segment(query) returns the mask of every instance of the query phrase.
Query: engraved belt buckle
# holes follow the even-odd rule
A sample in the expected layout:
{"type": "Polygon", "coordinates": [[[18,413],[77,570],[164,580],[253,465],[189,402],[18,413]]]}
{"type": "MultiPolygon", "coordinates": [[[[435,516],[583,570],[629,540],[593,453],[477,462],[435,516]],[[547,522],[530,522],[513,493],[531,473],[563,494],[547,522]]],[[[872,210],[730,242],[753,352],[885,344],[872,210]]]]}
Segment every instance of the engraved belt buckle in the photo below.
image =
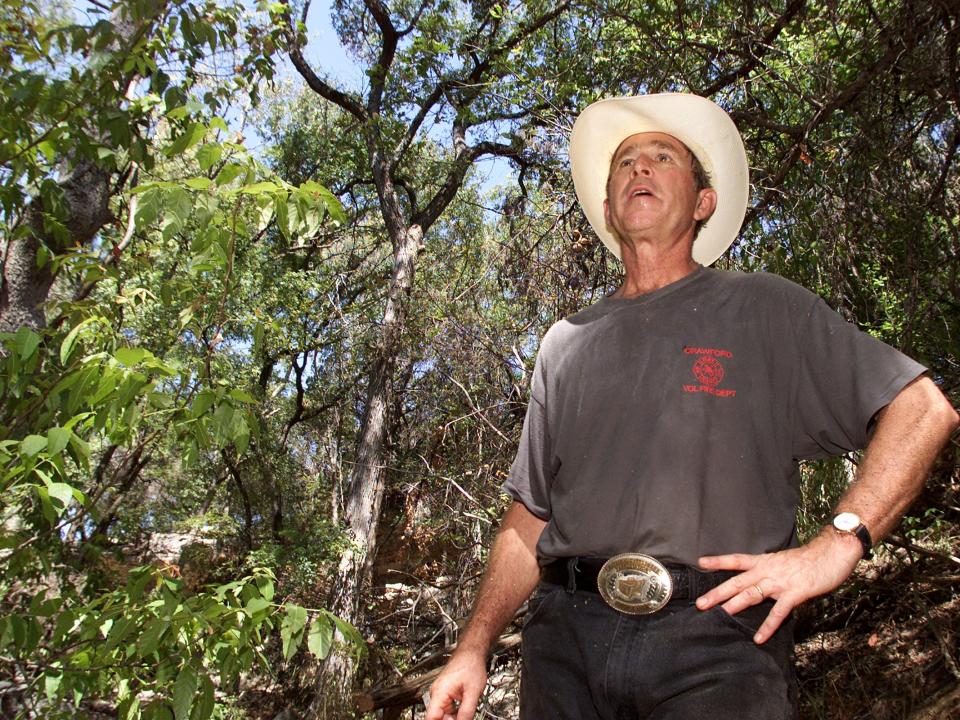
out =
{"type": "Polygon", "coordinates": [[[661,609],[671,598],[673,591],[673,583],[669,571],[656,559],[647,555],[636,553],[624,553],[612,557],[605,562],[598,574],[597,582],[599,591],[605,602],[613,608],[623,613],[639,615],[653,613],[661,609]]]}

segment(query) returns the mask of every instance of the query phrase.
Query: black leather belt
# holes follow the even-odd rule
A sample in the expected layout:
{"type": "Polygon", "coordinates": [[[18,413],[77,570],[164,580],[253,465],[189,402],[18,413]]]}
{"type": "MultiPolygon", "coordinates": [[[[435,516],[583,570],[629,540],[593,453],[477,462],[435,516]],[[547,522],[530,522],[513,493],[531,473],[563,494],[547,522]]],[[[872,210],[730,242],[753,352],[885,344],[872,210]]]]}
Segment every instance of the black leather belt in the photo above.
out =
{"type": "MultiPolygon", "coordinates": [[[[571,591],[578,590],[599,594],[598,583],[598,573],[608,558],[585,557],[559,558],[541,568],[541,581],[563,586],[571,591]]],[[[662,563],[670,574],[673,584],[672,600],[693,600],[738,574],[733,571],[702,572],[690,566],[668,563],[662,563]]]]}

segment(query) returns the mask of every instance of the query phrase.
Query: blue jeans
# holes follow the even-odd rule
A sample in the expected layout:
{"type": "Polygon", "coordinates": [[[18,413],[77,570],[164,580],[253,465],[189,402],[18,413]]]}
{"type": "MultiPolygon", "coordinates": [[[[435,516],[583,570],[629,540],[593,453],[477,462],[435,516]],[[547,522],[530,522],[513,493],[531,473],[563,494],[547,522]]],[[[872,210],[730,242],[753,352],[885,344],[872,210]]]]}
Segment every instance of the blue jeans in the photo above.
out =
{"type": "Polygon", "coordinates": [[[773,604],[767,600],[732,617],[719,607],[700,612],[690,600],[673,601],[652,615],[630,616],[609,608],[598,594],[541,582],[531,597],[523,627],[520,714],[521,720],[691,720],[698,717],[713,720],[794,720],[797,716],[797,696],[793,657],[792,619],[763,645],[756,646],[751,639],[773,604]]]}

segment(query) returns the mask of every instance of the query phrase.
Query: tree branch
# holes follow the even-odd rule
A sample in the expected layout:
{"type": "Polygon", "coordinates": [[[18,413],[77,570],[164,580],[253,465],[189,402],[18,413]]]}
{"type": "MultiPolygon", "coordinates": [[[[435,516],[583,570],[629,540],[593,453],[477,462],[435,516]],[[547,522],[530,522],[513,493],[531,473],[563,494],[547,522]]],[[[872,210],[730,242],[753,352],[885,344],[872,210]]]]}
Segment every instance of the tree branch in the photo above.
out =
{"type": "Polygon", "coordinates": [[[287,8],[285,14],[287,23],[286,34],[289,45],[288,52],[292,63],[311,89],[320,96],[336,105],[353,116],[359,121],[365,123],[368,118],[364,109],[356,99],[344,93],[329,85],[318,77],[302,55],[302,49],[299,36],[291,21],[291,14],[288,0],[281,0],[287,8]]]}
{"type": "Polygon", "coordinates": [[[751,59],[746,62],[738,68],[725,74],[698,94],[709,97],[735,81],[750,74],[757,66],[771,48],[773,43],[785,27],[796,18],[805,7],[805,0],[792,0],[774,25],[762,39],[756,53],[751,53],[751,59]]]}
{"type": "Polygon", "coordinates": [[[394,59],[399,36],[395,27],[390,19],[388,9],[378,0],[364,0],[364,4],[371,13],[380,29],[383,42],[380,53],[375,66],[370,74],[371,80],[371,85],[367,103],[367,111],[371,117],[379,113],[387,75],[394,59]]]}
{"type": "Polygon", "coordinates": [[[485,141],[471,147],[464,145],[462,138],[455,140],[455,144],[461,147],[456,159],[443,184],[424,208],[415,214],[413,222],[421,226],[425,232],[436,220],[453,199],[461,185],[468,169],[475,160],[484,155],[492,155],[511,158],[520,162],[521,158],[520,150],[512,145],[485,141]]]}

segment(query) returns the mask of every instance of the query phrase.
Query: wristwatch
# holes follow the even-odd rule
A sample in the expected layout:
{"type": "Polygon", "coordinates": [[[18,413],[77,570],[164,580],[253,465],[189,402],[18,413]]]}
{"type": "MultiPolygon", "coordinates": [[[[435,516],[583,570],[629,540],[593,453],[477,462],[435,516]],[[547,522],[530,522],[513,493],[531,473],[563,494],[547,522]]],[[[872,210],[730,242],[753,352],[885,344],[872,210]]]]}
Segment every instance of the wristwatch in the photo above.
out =
{"type": "Polygon", "coordinates": [[[855,536],[860,542],[863,548],[863,553],[862,558],[868,560],[872,558],[872,548],[873,542],[868,530],[857,514],[850,512],[842,512],[833,516],[832,523],[833,528],[839,533],[847,534],[855,536]]]}

